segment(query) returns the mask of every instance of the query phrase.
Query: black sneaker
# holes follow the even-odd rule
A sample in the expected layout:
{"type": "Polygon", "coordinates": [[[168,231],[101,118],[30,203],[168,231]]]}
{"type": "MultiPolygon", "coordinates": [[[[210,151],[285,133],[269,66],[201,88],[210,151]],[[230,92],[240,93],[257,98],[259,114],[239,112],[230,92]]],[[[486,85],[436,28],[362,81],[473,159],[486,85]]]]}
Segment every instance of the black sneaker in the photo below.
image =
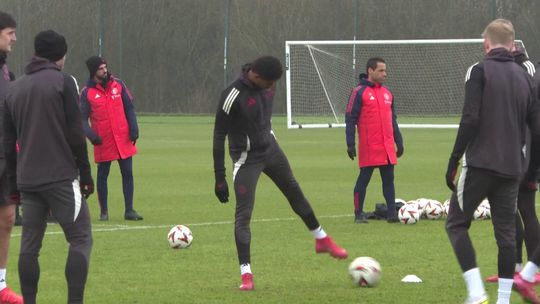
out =
{"type": "Polygon", "coordinates": [[[108,213],[106,212],[102,213],[101,212],[99,220],[102,221],[107,221],[109,220],[108,213]]]}
{"type": "Polygon", "coordinates": [[[143,217],[139,215],[134,209],[126,211],[124,216],[125,220],[130,220],[134,221],[143,220],[143,217]]]}
{"type": "Polygon", "coordinates": [[[367,217],[365,213],[355,214],[355,218],[354,222],[358,224],[367,223],[368,223],[368,221],[367,217]]]}

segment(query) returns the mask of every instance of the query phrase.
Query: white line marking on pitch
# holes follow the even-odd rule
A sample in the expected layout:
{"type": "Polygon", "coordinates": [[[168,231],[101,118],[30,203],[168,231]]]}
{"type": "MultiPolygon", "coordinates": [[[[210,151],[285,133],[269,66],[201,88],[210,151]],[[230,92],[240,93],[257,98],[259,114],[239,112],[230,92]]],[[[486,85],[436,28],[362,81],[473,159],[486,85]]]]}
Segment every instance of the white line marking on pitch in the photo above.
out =
{"type": "MultiPolygon", "coordinates": [[[[111,232],[129,230],[140,230],[171,228],[174,225],[155,225],[135,226],[123,225],[119,224],[117,225],[95,224],[92,230],[93,233],[98,232],[111,232]]],[[[251,223],[260,223],[273,222],[288,221],[301,220],[295,216],[290,218],[279,218],[257,219],[252,220],[251,223]]],[[[214,222],[208,222],[184,224],[189,227],[196,226],[202,226],[225,225],[234,224],[234,221],[218,221],[214,222]]],[[[317,218],[338,218],[349,217],[353,214],[345,214],[343,215],[336,215],[320,216],[317,218]]],[[[48,235],[52,235],[63,234],[63,231],[51,231],[44,234],[48,235]]],[[[12,237],[20,237],[22,233],[11,234],[12,237]]]]}

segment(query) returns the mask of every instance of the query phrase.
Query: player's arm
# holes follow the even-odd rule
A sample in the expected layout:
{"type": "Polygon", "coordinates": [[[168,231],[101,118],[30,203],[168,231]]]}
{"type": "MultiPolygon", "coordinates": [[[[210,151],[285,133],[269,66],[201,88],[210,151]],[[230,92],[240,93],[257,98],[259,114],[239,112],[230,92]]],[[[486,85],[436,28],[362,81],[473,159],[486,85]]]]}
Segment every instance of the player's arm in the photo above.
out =
{"type": "Polygon", "coordinates": [[[358,87],[353,89],[350,95],[345,118],[346,126],[345,130],[346,136],[347,151],[350,158],[352,159],[356,156],[355,143],[355,133],[358,121],[359,116],[361,112],[362,102],[362,95],[365,87],[358,87]]]}
{"type": "Polygon", "coordinates": [[[101,144],[101,140],[97,134],[91,128],[89,123],[89,119],[91,111],[91,107],[89,103],[87,97],[88,89],[87,87],[82,90],[80,95],[79,102],[81,117],[83,129],[86,136],[94,145],[101,144]]]}
{"type": "Polygon", "coordinates": [[[455,186],[454,182],[459,162],[465,151],[469,143],[476,137],[480,116],[480,112],[482,100],[484,81],[483,69],[481,64],[477,64],[470,67],[467,72],[465,81],[465,97],[463,111],[453,150],[449,159],[447,171],[445,176],[447,185],[453,192],[455,190],[455,186]]]}
{"type": "Polygon", "coordinates": [[[64,74],[64,85],[62,97],[65,114],[66,124],[65,136],[73,154],[75,162],[79,171],[81,191],[84,196],[87,197],[93,192],[93,180],[91,176],[91,171],[87,151],[86,143],[81,115],[78,105],[78,90],[75,81],[70,75],[64,74]]]}
{"type": "Polygon", "coordinates": [[[527,123],[529,128],[531,132],[531,158],[526,177],[526,182],[536,183],[538,177],[538,171],[540,168],[540,72],[536,72],[534,77],[534,81],[535,87],[533,88],[534,92],[532,94],[534,98],[532,98],[527,117],[527,123]]]}
{"type": "Polygon", "coordinates": [[[463,155],[467,146],[475,137],[477,133],[480,117],[480,113],[482,100],[484,81],[483,69],[481,65],[478,64],[471,67],[468,72],[465,85],[465,97],[463,111],[457,135],[451,157],[458,161],[463,155]]]}
{"type": "Polygon", "coordinates": [[[228,202],[228,187],[225,176],[225,167],[224,163],[225,155],[225,139],[229,132],[232,120],[232,116],[238,104],[235,101],[239,93],[240,92],[234,87],[229,90],[223,91],[216,114],[213,135],[213,155],[215,179],[215,194],[222,203],[228,202]]]}
{"type": "Polygon", "coordinates": [[[3,111],[3,124],[4,134],[3,139],[4,151],[6,162],[6,175],[8,182],[8,193],[11,195],[18,193],[17,188],[16,174],[17,168],[17,151],[16,147],[17,135],[16,130],[8,103],[6,100],[2,101],[3,111]]]}
{"type": "Polygon", "coordinates": [[[392,115],[392,119],[393,133],[394,141],[397,147],[397,157],[400,157],[403,153],[404,151],[403,138],[399,128],[399,126],[397,122],[397,116],[395,111],[394,102],[392,99],[391,109],[392,115]]]}
{"type": "Polygon", "coordinates": [[[118,80],[122,87],[122,100],[125,114],[129,127],[129,132],[130,140],[134,142],[138,139],[139,135],[139,131],[135,111],[134,102],[133,104],[134,99],[131,93],[125,84],[122,80],[118,80]]]}

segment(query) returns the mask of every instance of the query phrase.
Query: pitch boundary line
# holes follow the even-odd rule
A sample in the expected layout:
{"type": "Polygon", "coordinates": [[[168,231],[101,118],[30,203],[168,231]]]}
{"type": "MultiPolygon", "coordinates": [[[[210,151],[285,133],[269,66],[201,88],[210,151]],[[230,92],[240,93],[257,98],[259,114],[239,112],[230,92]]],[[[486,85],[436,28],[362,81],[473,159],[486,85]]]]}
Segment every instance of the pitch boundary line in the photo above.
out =
{"type": "MultiPolygon", "coordinates": [[[[92,226],[92,233],[101,232],[114,232],[118,231],[141,230],[158,229],[169,228],[173,226],[173,224],[169,225],[145,225],[141,226],[121,225],[96,224],[92,226]]],[[[282,222],[288,221],[301,220],[297,217],[289,217],[287,218],[278,218],[254,219],[250,222],[253,223],[282,222]]],[[[223,225],[227,225],[234,224],[234,221],[229,221],[204,222],[198,223],[189,223],[184,225],[189,227],[206,226],[223,225]]],[[[353,214],[343,214],[341,215],[328,215],[318,216],[318,218],[336,218],[351,217],[353,214]]],[[[62,234],[63,236],[63,231],[50,231],[45,233],[45,235],[55,235],[62,234]]],[[[10,236],[15,237],[20,237],[22,233],[14,233],[10,236]]]]}

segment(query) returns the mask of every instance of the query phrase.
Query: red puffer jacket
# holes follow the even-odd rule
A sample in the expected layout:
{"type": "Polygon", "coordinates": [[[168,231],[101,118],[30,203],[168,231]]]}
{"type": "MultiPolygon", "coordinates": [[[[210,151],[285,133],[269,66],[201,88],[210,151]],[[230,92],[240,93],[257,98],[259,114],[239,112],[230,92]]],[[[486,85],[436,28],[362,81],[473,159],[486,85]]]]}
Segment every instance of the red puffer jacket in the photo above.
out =
{"type": "Polygon", "coordinates": [[[91,80],[87,84],[81,93],[80,103],[83,123],[87,137],[93,142],[99,137],[103,143],[94,145],[94,157],[96,163],[128,158],[136,154],[137,150],[134,142],[138,137],[138,129],[132,102],[131,95],[122,81],[111,77],[107,83],[105,88],[91,80]],[[88,118],[90,118],[91,128],[88,124],[88,118]]]}

